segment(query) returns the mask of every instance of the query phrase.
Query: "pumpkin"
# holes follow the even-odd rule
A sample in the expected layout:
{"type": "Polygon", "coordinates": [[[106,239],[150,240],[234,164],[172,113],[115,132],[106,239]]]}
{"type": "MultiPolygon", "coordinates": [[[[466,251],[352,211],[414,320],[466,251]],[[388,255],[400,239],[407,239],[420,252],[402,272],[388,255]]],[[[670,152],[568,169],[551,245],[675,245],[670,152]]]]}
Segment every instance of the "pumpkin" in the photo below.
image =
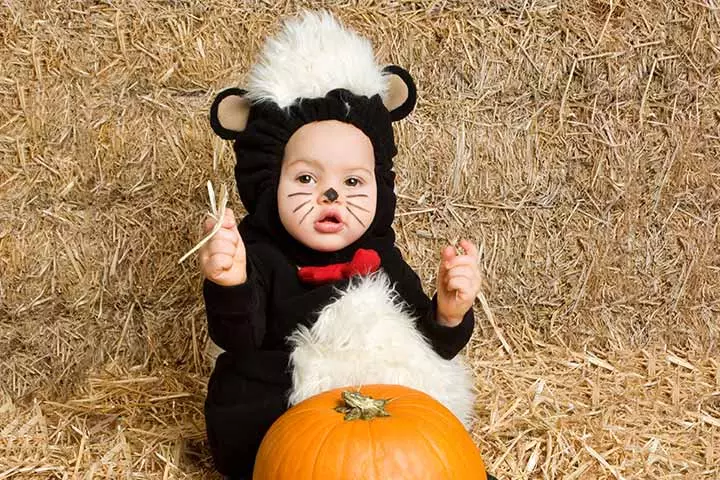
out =
{"type": "Polygon", "coordinates": [[[440,479],[455,480],[486,480],[484,463],[477,447],[463,425],[447,408],[425,393],[399,385],[367,385],[358,388],[330,390],[307,399],[291,408],[275,421],[264,437],[257,454],[253,479],[258,480],[392,480],[440,479]]]}

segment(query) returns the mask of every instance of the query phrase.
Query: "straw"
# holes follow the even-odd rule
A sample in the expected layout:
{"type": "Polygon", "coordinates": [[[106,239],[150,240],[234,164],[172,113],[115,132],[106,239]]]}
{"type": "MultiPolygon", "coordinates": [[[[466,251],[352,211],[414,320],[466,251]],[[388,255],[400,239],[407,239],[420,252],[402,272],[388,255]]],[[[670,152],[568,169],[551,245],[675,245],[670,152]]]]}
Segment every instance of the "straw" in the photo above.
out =
{"type": "MultiPolygon", "coordinates": [[[[370,38],[382,63],[398,63],[415,77],[419,98],[415,111],[396,125],[397,245],[429,294],[434,291],[441,249],[464,237],[478,244],[484,281],[475,309],[476,330],[463,354],[475,373],[477,422],[471,431],[492,473],[502,479],[719,479],[720,475],[720,135],[719,2],[636,2],[599,0],[463,1],[323,2],[347,24],[370,38]]],[[[215,136],[207,118],[215,94],[227,86],[244,87],[248,69],[267,35],[278,30],[278,19],[317,2],[168,1],[36,2],[5,0],[0,13],[0,479],[217,479],[206,440],[203,404],[214,357],[207,331],[201,273],[182,252],[195,252],[208,208],[216,220],[222,216],[222,191],[206,190],[207,179],[227,186],[227,204],[240,220],[246,214],[234,187],[235,160],[232,144],[215,136]]]]}
{"type": "Polygon", "coordinates": [[[228,194],[226,186],[224,184],[221,186],[220,207],[217,207],[215,193],[211,181],[208,181],[207,186],[209,199],[212,211],[209,215],[213,218],[216,222],[211,231],[203,238],[177,262],[181,263],[198,250],[220,230],[222,226],[222,220],[228,200],[228,194]]]}

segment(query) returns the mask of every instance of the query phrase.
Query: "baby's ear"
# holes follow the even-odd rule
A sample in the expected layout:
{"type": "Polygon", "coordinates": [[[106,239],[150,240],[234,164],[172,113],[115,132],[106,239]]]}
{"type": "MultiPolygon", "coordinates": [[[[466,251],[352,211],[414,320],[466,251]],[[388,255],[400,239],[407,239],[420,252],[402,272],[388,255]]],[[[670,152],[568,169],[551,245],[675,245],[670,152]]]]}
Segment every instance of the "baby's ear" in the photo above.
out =
{"type": "Polygon", "coordinates": [[[250,101],[245,97],[246,91],[238,88],[229,88],[220,92],[214,100],[210,110],[210,123],[215,133],[222,138],[228,140],[234,139],[241,132],[246,128],[250,110],[250,101]]]}
{"type": "Polygon", "coordinates": [[[387,79],[388,85],[388,93],[383,103],[390,113],[393,122],[400,120],[404,118],[411,113],[415,106],[417,98],[417,94],[416,87],[411,75],[404,69],[396,65],[388,65],[383,70],[384,75],[387,79]]]}

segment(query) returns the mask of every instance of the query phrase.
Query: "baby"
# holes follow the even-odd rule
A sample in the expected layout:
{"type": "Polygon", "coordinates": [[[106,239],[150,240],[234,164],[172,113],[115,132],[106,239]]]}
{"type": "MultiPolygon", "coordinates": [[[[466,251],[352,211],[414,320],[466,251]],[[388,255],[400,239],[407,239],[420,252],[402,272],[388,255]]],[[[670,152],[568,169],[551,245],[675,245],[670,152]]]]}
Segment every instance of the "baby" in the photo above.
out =
{"type": "MultiPolygon", "coordinates": [[[[248,213],[238,225],[231,209],[225,211],[221,230],[200,250],[209,336],[222,350],[209,381],[205,411],[209,443],[218,471],[234,478],[251,476],[255,454],[266,431],[289,407],[312,395],[335,387],[373,383],[403,384],[433,395],[469,426],[473,404],[473,379],[458,354],[470,339],[474,325],[472,306],[481,281],[475,244],[461,240],[462,255],[451,245],[440,251],[436,294],[430,299],[424,292],[419,278],[401,257],[392,228],[396,202],[392,159],[397,153],[391,124],[407,116],[415,107],[416,89],[410,74],[398,66],[377,67],[369,42],[343,27],[330,14],[307,14],[287,22],[278,36],[267,43],[259,61],[250,73],[247,90],[232,88],[220,92],[211,109],[211,127],[224,139],[233,140],[237,161],[235,173],[239,194],[248,213]]],[[[212,218],[203,225],[207,232],[215,226],[212,218]]]]}

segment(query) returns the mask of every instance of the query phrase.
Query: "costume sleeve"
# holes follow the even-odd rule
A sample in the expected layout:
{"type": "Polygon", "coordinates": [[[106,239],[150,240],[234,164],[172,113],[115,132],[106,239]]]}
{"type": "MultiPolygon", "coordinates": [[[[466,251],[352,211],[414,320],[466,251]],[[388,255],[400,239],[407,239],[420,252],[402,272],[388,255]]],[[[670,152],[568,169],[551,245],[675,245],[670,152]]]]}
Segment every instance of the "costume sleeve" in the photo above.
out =
{"type": "Polygon", "coordinates": [[[471,337],[474,327],[474,315],[472,307],[468,310],[460,324],[454,327],[443,326],[437,322],[437,298],[436,294],[431,299],[424,293],[421,281],[418,276],[403,259],[399,250],[395,249],[395,253],[389,261],[383,259],[384,263],[388,263],[387,267],[393,271],[397,291],[414,311],[417,317],[417,328],[429,341],[436,352],[444,359],[453,359],[465,346],[471,337]]]}
{"type": "Polygon", "coordinates": [[[205,302],[209,336],[222,349],[231,353],[241,353],[257,349],[261,344],[265,333],[266,291],[260,262],[248,251],[247,262],[247,280],[244,284],[233,286],[222,286],[206,279],[203,286],[203,294],[205,302]]]}

